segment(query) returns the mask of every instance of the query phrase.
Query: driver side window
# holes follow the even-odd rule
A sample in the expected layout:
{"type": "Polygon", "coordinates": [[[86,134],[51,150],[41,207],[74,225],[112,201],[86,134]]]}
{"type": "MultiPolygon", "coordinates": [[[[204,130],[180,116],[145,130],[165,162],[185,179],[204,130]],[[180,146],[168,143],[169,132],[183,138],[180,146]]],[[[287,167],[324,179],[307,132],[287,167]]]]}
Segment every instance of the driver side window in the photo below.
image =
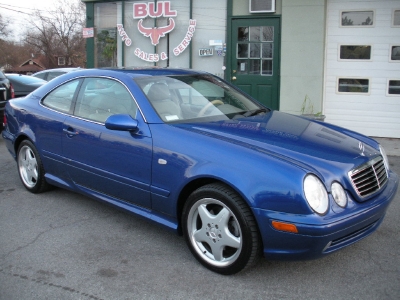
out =
{"type": "Polygon", "coordinates": [[[83,83],[79,93],[74,115],[86,119],[101,123],[104,123],[109,116],[116,114],[128,114],[135,118],[136,116],[137,106],[128,90],[119,82],[105,78],[86,78],[83,83]]]}

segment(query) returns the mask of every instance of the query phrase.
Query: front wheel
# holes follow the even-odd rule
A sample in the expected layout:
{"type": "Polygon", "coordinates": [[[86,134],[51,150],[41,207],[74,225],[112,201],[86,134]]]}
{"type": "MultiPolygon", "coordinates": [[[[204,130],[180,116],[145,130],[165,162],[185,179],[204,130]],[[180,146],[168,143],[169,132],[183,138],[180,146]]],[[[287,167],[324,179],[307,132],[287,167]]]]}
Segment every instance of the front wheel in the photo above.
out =
{"type": "Polygon", "coordinates": [[[18,170],[20,178],[26,189],[33,193],[39,193],[47,190],[49,186],[45,179],[44,174],[44,169],[39,155],[33,143],[28,140],[23,140],[18,149],[17,158],[18,170]]]}
{"type": "Polygon", "coordinates": [[[198,260],[206,267],[215,272],[226,275],[237,273],[243,269],[254,264],[260,255],[261,247],[260,239],[256,223],[250,209],[238,194],[228,187],[222,184],[209,184],[198,189],[191,194],[186,203],[183,211],[182,220],[182,224],[186,241],[191,251],[198,260]]]}

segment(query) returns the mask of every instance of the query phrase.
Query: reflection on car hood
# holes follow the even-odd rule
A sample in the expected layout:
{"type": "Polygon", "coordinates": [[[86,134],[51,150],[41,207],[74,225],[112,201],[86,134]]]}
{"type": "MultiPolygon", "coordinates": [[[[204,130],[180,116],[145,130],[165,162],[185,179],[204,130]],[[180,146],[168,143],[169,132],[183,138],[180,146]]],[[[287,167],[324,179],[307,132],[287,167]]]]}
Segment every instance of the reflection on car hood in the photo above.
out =
{"type": "MultiPolygon", "coordinates": [[[[364,141],[357,139],[357,134],[342,129],[334,130],[327,124],[313,121],[300,117],[276,111],[261,116],[216,122],[186,124],[177,126],[202,134],[259,151],[290,161],[307,169],[316,169],[322,174],[328,169],[342,173],[344,169],[349,170],[364,163],[380,152],[367,144],[364,136],[364,141]]],[[[373,140],[366,140],[373,145],[373,140]]]]}

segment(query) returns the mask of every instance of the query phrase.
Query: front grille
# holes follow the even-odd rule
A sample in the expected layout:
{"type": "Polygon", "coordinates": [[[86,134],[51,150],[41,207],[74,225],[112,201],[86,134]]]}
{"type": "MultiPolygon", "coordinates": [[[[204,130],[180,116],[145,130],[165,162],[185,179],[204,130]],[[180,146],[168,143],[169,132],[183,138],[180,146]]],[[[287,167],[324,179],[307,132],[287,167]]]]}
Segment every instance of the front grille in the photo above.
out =
{"type": "Polygon", "coordinates": [[[349,172],[350,179],[358,195],[362,198],[366,197],[377,192],[384,187],[388,180],[388,177],[383,158],[379,156],[361,166],[349,172]]]}

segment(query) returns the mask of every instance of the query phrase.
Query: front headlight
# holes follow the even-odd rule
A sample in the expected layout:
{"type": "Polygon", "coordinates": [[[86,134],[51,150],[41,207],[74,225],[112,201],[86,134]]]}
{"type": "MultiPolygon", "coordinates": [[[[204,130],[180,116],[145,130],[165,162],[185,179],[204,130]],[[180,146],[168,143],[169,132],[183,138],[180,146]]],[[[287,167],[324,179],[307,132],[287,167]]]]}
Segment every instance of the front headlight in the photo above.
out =
{"type": "Polygon", "coordinates": [[[389,172],[389,163],[387,155],[384,149],[380,144],[379,146],[381,155],[382,155],[384,162],[387,172],[389,172]]]}
{"type": "Polygon", "coordinates": [[[326,190],[323,184],[316,175],[308,174],[304,180],[304,191],[307,202],[314,211],[319,214],[324,214],[327,212],[329,204],[328,195],[326,190]]]}
{"type": "Polygon", "coordinates": [[[331,187],[332,195],[334,199],[338,206],[342,207],[342,208],[346,207],[347,203],[347,195],[342,185],[337,182],[334,182],[331,187]]]}

